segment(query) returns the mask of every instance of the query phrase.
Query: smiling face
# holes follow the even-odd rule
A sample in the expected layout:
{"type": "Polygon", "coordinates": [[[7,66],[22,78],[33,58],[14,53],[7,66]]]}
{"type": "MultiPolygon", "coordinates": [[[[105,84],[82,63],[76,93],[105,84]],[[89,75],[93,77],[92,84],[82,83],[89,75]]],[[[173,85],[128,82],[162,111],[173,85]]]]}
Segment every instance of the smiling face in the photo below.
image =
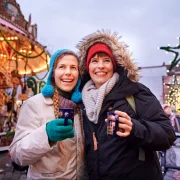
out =
{"type": "Polygon", "coordinates": [[[92,57],[89,66],[89,73],[91,78],[95,84],[96,88],[98,88],[110,79],[113,75],[113,64],[110,58],[110,57],[103,53],[99,53],[92,57]]]}
{"type": "Polygon", "coordinates": [[[78,80],[79,73],[78,66],[78,61],[76,57],[72,55],[65,55],[56,60],[58,62],[55,64],[54,73],[54,78],[56,86],[63,91],[67,92],[71,92],[75,86],[78,80]]]}

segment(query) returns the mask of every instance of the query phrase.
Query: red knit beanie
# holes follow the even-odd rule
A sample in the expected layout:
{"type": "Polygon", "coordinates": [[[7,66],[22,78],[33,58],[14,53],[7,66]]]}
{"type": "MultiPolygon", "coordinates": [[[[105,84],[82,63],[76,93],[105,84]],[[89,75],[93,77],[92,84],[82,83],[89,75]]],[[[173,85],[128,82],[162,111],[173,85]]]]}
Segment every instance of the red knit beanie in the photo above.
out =
{"type": "Polygon", "coordinates": [[[106,54],[110,57],[113,64],[114,72],[116,68],[116,63],[114,59],[114,57],[110,49],[106,44],[101,43],[97,43],[93,45],[92,45],[89,50],[88,52],[86,64],[86,69],[89,73],[89,65],[92,57],[97,53],[101,52],[106,54]]]}

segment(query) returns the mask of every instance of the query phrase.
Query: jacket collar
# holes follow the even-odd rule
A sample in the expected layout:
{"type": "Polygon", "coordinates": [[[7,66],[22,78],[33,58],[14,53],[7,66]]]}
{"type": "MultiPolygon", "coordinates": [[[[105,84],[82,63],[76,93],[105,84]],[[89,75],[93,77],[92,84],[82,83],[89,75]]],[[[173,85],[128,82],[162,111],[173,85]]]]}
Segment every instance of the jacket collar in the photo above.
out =
{"type": "Polygon", "coordinates": [[[128,96],[134,95],[138,92],[139,92],[137,85],[137,83],[130,80],[126,77],[123,77],[121,74],[120,77],[119,81],[114,87],[112,91],[107,95],[106,100],[106,101],[113,100],[119,100],[124,98],[128,96]]]}
{"type": "Polygon", "coordinates": [[[47,105],[53,105],[53,101],[52,98],[48,98],[43,96],[44,103],[47,105]]]}

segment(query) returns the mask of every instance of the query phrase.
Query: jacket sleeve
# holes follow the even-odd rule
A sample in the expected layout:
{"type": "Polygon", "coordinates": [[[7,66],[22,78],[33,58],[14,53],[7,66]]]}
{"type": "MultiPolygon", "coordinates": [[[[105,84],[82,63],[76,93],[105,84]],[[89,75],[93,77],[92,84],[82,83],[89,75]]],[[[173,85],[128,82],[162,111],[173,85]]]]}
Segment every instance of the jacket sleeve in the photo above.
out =
{"type": "Polygon", "coordinates": [[[164,150],[170,148],[173,143],[176,139],[174,131],[172,127],[169,119],[165,114],[158,100],[157,99],[151,92],[148,88],[143,85],[139,83],[139,91],[135,96],[135,100],[137,116],[137,119],[132,119],[133,124],[133,128],[130,137],[131,141],[133,144],[143,148],[144,149],[156,151],[160,150],[164,150]]]}
{"type": "Polygon", "coordinates": [[[40,123],[41,121],[40,117],[38,115],[37,108],[31,99],[30,99],[25,102],[21,108],[16,128],[15,132],[15,136],[9,148],[11,157],[13,161],[20,165],[29,165],[34,163],[40,159],[46,153],[51,150],[51,148],[49,144],[47,134],[45,128],[46,128],[46,124],[41,125],[40,123]]]}

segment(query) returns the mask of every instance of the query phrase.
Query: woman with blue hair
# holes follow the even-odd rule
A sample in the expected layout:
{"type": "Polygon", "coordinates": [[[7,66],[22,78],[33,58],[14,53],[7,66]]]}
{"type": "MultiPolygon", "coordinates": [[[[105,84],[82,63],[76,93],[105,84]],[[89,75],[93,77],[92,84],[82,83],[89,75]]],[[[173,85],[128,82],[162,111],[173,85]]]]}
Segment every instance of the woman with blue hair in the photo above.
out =
{"type": "Polygon", "coordinates": [[[52,55],[50,62],[50,67],[46,85],[43,89],[41,93],[32,97],[25,102],[21,108],[18,120],[14,139],[10,147],[10,153],[13,161],[22,166],[29,166],[27,177],[28,180],[41,179],[41,180],[48,179],[61,179],[65,180],[74,179],[85,179],[84,174],[83,151],[84,145],[82,123],[82,121],[79,108],[77,104],[81,101],[81,93],[79,92],[80,80],[79,78],[78,59],[75,53],[69,50],[63,49],[64,50],[59,50],[52,55]],[[59,117],[59,108],[69,108],[74,109],[74,118],[68,119],[65,126],[65,119],[59,117]],[[74,119],[74,122],[71,120],[74,119]]]}

